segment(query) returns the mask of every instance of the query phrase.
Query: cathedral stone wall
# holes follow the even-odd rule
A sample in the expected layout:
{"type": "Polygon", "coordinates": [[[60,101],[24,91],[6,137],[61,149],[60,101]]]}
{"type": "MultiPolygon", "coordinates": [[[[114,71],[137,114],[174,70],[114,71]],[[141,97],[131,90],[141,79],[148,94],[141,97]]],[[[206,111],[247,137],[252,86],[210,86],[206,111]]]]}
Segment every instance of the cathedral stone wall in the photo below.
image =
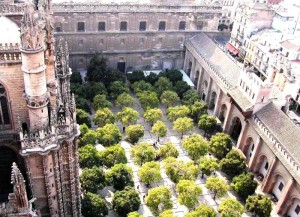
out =
{"type": "Polygon", "coordinates": [[[11,129],[16,130],[18,129],[18,117],[23,120],[28,120],[28,113],[26,103],[23,97],[24,89],[24,80],[22,75],[23,73],[21,69],[21,64],[13,64],[9,65],[0,65],[0,83],[6,88],[6,92],[8,96],[8,101],[10,112],[12,127],[11,129]]]}

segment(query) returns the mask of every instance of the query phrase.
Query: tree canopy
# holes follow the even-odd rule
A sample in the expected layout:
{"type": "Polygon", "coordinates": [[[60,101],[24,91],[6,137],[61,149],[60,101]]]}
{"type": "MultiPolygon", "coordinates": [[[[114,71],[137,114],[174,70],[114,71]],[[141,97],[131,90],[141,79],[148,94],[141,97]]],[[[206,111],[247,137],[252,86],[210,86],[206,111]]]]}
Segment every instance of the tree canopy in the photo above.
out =
{"type": "Polygon", "coordinates": [[[134,212],[132,212],[128,213],[127,217],[143,217],[145,216],[141,215],[136,211],[134,212]]]}
{"type": "Polygon", "coordinates": [[[169,107],[167,111],[167,116],[168,120],[173,121],[174,121],[178,118],[180,118],[187,117],[190,113],[190,109],[186,106],[176,106],[174,107],[169,107]]]}
{"type": "Polygon", "coordinates": [[[138,81],[145,80],[145,76],[143,71],[139,70],[136,70],[132,71],[133,72],[127,74],[127,78],[130,83],[132,84],[138,81]]]}
{"type": "Polygon", "coordinates": [[[133,173],[131,167],[130,167],[125,164],[116,164],[107,172],[106,177],[106,179],[109,184],[113,185],[113,187],[117,190],[121,190],[125,188],[125,186],[133,186],[133,173]]]}
{"type": "Polygon", "coordinates": [[[175,146],[170,142],[168,142],[166,143],[161,146],[160,145],[159,154],[163,159],[170,157],[178,158],[177,157],[179,156],[179,152],[175,146]]]}
{"type": "Polygon", "coordinates": [[[153,123],[157,121],[162,119],[162,116],[163,114],[161,110],[157,108],[151,108],[153,109],[149,109],[145,111],[144,115],[143,115],[145,120],[151,124],[152,127],[153,123]]]}
{"type": "Polygon", "coordinates": [[[195,103],[199,101],[199,97],[198,93],[194,90],[190,89],[183,93],[182,103],[185,105],[191,106],[195,103]]]}
{"type": "Polygon", "coordinates": [[[234,177],[231,185],[232,189],[245,201],[248,197],[250,195],[254,194],[258,184],[254,179],[254,175],[251,173],[244,173],[234,177]]]}
{"type": "Polygon", "coordinates": [[[145,200],[146,202],[146,204],[154,215],[157,215],[162,212],[169,209],[172,209],[173,205],[172,201],[171,200],[172,194],[170,189],[164,186],[158,186],[160,187],[153,188],[148,191],[148,195],[145,200]]]}
{"type": "Polygon", "coordinates": [[[81,168],[90,167],[96,166],[100,166],[101,164],[101,160],[98,152],[96,148],[92,145],[88,144],[78,149],[79,157],[79,163],[81,168]]]}
{"type": "Polygon", "coordinates": [[[155,86],[155,91],[157,92],[158,96],[161,96],[164,91],[168,90],[172,90],[172,83],[168,78],[164,77],[160,77],[156,83],[155,82],[154,88],[155,86]]]}
{"type": "Polygon", "coordinates": [[[218,210],[221,214],[222,217],[241,217],[244,212],[244,208],[242,204],[235,199],[233,198],[226,198],[225,200],[224,198],[219,206],[218,210]]]}
{"type": "Polygon", "coordinates": [[[89,114],[85,111],[81,109],[76,109],[76,119],[78,124],[85,124],[89,127],[91,127],[91,120],[89,114]]]}
{"type": "Polygon", "coordinates": [[[117,120],[119,120],[123,125],[128,126],[130,124],[135,124],[137,122],[139,115],[139,113],[135,110],[129,107],[124,107],[121,112],[118,112],[117,115],[117,120]]]}
{"type": "Polygon", "coordinates": [[[259,194],[257,195],[253,195],[248,197],[246,201],[246,205],[245,208],[249,211],[255,214],[255,216],[262,217],[268,217],[271,215],[272,207],[272,203],[270,198],[265,195],[261,195],[259,194]]]}
{"type": "Polygon", "coordinates": [[[191,86],[188,85],[187,82],[183,81],[177,81],[175,84],[174,88],[176,93],[177,93],[180,98],[181,100],[182,98],[184,93],[192,88],[191,87],[191,86]]]}
{"type": "Polygon", "coordinates": [[[220,166],[216,160],[216,159],[212,157],[202,156],[198,161],[200,170],[202,171],[202,179],[204,175],[210,176],[212,173],[220,168],[220,166]]]}
{"type": "Polygon", "coordinates": [[[206,114],[205,114],[201,116],[199,121],[198,124],[199,128],[203,130],[205,134],[206,135],[209,131],[210,133],[213,132],[215,129],[216,131],[217,125],[217,121],[215,117],[214,116],[210,116],[206,114]]]}
{"type": "Polygon", "coordinates": [[[152,127],[151,132],[152,133],[156,134],[158,137],[158,142],[160,137],[165,137],[167,134],[167,128],[165,124],[163,123],[165,122],[163,122],[159,120],[160,121],[158,121],[155,123],[154,124],[152,127]]]}
{"type": "Polygon", "coordinates": [[[196,204],[198,201],[198,197],[202,194],[202,190],[200,186],[197,185],[194,181],[188,180],[180,180],[176,187],[176,191],[177,191],[179,195],[178,198],[178,202],[182,205],[184,205],[188,207],[189,208],[193,208],[196,204]]]}
{"type": "Polygon", "coordinates": [[[115,81],[111,83],[109,87],[109,94],[112,99],[116,99],[119,95],[125,93],[129,93],[130,90],[129,89],[126,84],[122,81],[115,81]]]}
{"type": "Polygon", "coordinates": [[[140,124],[135,124],[137,125],[132,125],[128,126],[126,130],[127,136],[126,140],[131,143],[134,144],[137,142],[138,142],[139,139],[144,136],[144,126],[140,124]]]}
{"type": "Polygon", "coordinates": [[[158,182],[162,180],[162,177],[160,171],[160,167],[159,163],[152,161],[150,162],[148,162],[142,165],[138,172],[138,175],[141,181],[146,184],[148,185],[152,183],[158,182]]]}
{"type": "Polygon", "coordinates": [[[112,112],[109,108],[105,108],[97,110],[95,115],[94,118],[94,123],[99,126],[97,127],[102,127],[107,124],[109,123],[112,124],[115,122],[115,118],[113,113],[112,112]]]}
{"type": "Polygon", "coordinates": [[[224,178],[220,178],[212,176],[208,178],[205,187],[210,190],[214,193],[213,199],[215,200],[216,196],[218,197],[222,197],[229,191],[230,187],[227,183],[227,182],[224,178]]]}
{"type": "Polygon", "coordinates": [[[139,209],[140,203],[141,202],[138,194],[133,187],[126,186],[124,190],[118,191],[115,192],[112,202],[114,212],[115,211],[121,216],[127,216],[127,214],[131,212],[136,211],[139,209]]]}
{"type": "Polygon", "coordinates": [[[167,78],[174,84],[179,81],[182,81],[183,75],[179,70],[175,69],[168,69],[170,70],[166,70],[166,71],[159,74],[159,75],[167,78]]]}
{"type": "Polygon", "coordinates": [[[132,107],[134,104],[135,103],[134,98],[127,93],[123,93],[119,95],[118,94],[116,101],[116,105],[122,108],[127,107],[132,107]]]}
{"type": "Polygon", "coordinates": [[[166,210],[159,215],[159,217],[177,217],[177,216],[173,214],[173,210],[169,209],[170,210],[166,210]]]}
{"type": "Polygon", "coordinates": [[[157,82],[159,78],[158,74],[157,74],[153,72],[149,72],[151,73],[147,75],[145,81],[150,83],[152,85],[156,84],[154,83],[157,82]]]}
{"type": "Polygon", "coordinates": [[[95,166],[91,167],[93,168],[85,168],[82,170],[82,174],[80,176],[80,180],[82,188],[89,192],[95,193],[96,195],[97,191],[97,190],[101,190],[105,185],[105,173],[99,167],[95,166]]]}
{"type": "Polygon", "coordinates": [[[115,124],[111,124],[109,123],[100,128],[97,128],[96,130],[98,141],[98,142],[104,146],[110,146],[116,144],[118,144],[121,140],[122,136],[119,129],[118,128],[115,124]]]}
{"type": "Polygon", "coordinates": [[[202,203],[202,204],[199,205],[195,210],[191,212],[184,216],[187,217],[216,217],[217,215],[216,211],[210,206],[202,203]]]}
{"type": "Polygon", "coordinates": [[[199,121],[199,117],[200,117],[205,114],[207,114],[207,104],[202,102],[196,101],[198,102],[196,102],[192,105],[190,109],[191,111],[191,116],[195,123],[198,123],[199,121]]]}
{"type": "Polygon", "coordinates": [[[81,137],[83,138],[80,138],[79,142],[79,146],[81,147],[88,144],[95,145],[97,137],[97,133],[95,131],[91,130],[88,129],[86,133],[81,137]]]}
{"type": "Polygon", "coordinates": [[[224,133],[217,133],[211,137],[209,144],[209,151],[215,154],[218,158],[222,158],[226,156],[226,155],[232,148],[232,143],[229,135],[224,133]]]}
{"type": "Polygon", "coordinates": [[[193,129],[193,123],[192,119],[185,117],[181,118],[179,118],[174,121],[173,125],[173,129],[175,130],[183,136],[183,134],[193,129]]]}
{"type": "Polygon", "coordinates": [[[133,157],[134,163],[140,165],[145,164],[143,163],[149,162],[155,160],[156,154],[157,154],[155,148],[150,144],[146,142],[140,142],[139,144],[131,148],[131,153],[133,157]]]}
{"type": "Polygon", "coordinates": [[[201,135],[193,133],[191,136],[189,136],[183,140],[182,144],[183,146],[187,151],[192,160],[196,161],[197,160],[202,156],[206,155],[208,151],[208,144],[207,140],[202,137],[201,135]]]}
{"type": "Polygon", "coordinates": [[[107,86],[108,86],[114,81],[118,80],[125,81],[125,74],[116,70],[112,70],[108,69],[106,64],[107,60],[99,54],[95,54],[91,59],[88,65],[87,69],[86,80],[91,82],[93,81],[97,82],[101,81],[102,82],[107,86]]]}
{"type": "Polygon", "coordinates": [[[174,106],[179,103],[180,98],[178,96],[176,92],[169,90],[163,92],[160,98],[162,104],[166,106],[167,108],[171,106],[174,106]]]}
{"type": "Polygon", "coordinates": [[[119,145],[113,145],[115,146],[108,147],[104,150],[99,152],[100,157],[102,164],[103,165],[109,168],[115,165],[116,164],[125,163],[123,164],[127,163],[127,159],[126,157],[124,148],[119,145]]]}
{"type": "Polygon", "coordinates": [[[135,82],[133,86],[134,91],[136,94],[146,91],[153,92],[154,90],[153,86],[149,83],[143,80],[140,81],[136,82],[135,82]]]}
{"type": "Polygon", "coordinates": [[[157,108],[159,104],[159,101],[156,93],[154,92],[148,91],[144,91],[139,93],[138,92],[137,96],[140,102],[142,107],[145,111],[152,108],[157,108]]]}
{"type": "Polygon", "coordinates": [[[92,192],[87,192],[84,196],[82,200],[82,214],[85,216],[102,217],[106,217],[104,216],[108,215],[108,208],[105,202],[99,195],[91,193],[92,192]]]}
{"type": "Polygon", "coordinates": [[[222,159],[220,163],[221,169],[222,171],[231,177],[231,178],[244,172],[245,172],[246,168],[245,160],[243,156],[236,150],[233,149],[227,154],[225,158],[222,159]]]}
{"type": "Polygon", "coordinates": [[[170,178],[173,182],[177,183],[181,180],[187,179],[188,180],[196,180],[197,177],[199,173],[199,167],[195,165],[192,161],[188,161],[186,162],[181,160],[177,160],[177,159],[173,157],[169,157],[165,159],[164,159],[163,163],[165,171],[165,172],[170,178]]]}
{"type": "Polygon", "coordinates": [[[96,95],[93,99],[93,105],[95,110],[106,108],[112,107],[112,103],[110,102],[106,99],[106,95],[102,94],[100,94],[96,95]]]}

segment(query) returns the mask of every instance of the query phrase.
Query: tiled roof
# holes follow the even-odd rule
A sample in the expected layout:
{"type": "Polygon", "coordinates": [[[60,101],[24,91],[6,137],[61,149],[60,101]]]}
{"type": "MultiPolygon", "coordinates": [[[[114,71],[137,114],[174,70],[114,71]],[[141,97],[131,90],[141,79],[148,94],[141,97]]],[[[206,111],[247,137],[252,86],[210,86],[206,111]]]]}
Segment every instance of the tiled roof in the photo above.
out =
{"type": "Polygon", "coordinates": [[[220,72],[225,79],[230,85],[234,86],[237,84],[240,68],[218,47],[216,43],[211,40],[208,36],[203,33],[201,33],[196,35],[189,39],[189,40],[193,46],[197,51],[199,53],[207,60],[211,63],[214,68],[220,72]]]}
{"type": "Polygon", "coordinates": [[[300,162],[300,128],[295,125],[286,114],[276,107],[275,103],[270,102],[265,106],[261,109],[255,113],[255,116],[262,122],[265,127],[274,137],[286,150],[299,164],[300,162]]]}
{"type": "Polygon", "coordinates": [[[226,87],[227,91],[232,97],[239,105],[244,111],[252,107],[251,103],[243,94],[238,88],[236,88],[238,82],[240,71],[241,70],[234,61],[219,48],[215,42],[211,40],[208,36],[202,33],[196,35],[189,39],[187,43],[189,43],[196,51],[208,64],[212,68],[211,70],[212,72],[214,68],[216,72],[215,74],[218,80],[217,83],[222,84],[226,87]]]}

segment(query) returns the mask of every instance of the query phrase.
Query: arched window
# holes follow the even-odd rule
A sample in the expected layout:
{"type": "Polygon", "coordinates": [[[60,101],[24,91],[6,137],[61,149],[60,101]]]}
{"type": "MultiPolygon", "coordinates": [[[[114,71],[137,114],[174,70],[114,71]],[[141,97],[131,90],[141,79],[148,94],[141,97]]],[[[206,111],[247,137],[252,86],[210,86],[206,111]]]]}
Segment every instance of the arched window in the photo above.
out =
{"type": "Polygon", "coordinates": [[[62,32],[63,31],[62,28],[62,23],[58,22],[54,24],[54,31],[57,32],[62,32]]]}
{"type": "Polygon", "coordinates": [[[0,86],[0,129],[8,127],[7,125],[10,125],[10,121],[9,110],[8,101],[6,91],[3,85],[1,83],[0,86]]]}

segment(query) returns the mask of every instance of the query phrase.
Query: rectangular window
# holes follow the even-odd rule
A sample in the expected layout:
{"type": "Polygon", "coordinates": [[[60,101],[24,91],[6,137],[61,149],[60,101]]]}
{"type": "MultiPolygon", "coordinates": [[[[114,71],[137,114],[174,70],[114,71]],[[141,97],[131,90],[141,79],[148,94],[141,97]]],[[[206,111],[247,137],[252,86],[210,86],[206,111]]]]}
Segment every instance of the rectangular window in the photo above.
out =
{"type": "Polygon", "coordinates": [[[60,26],[56,26],[55,29],[56,32],[62,32],[62,30],[60,26]]]}
{"type": "Polygon", "coordinates": [[[268,166],[269,166],[268,162],[266,162],[264,167],[266,171],[267,169],[268,171],[268,166]]]}
{"type": "Polygon", "coordinates": [[[296,214],[299,214],[300,212],[300,206],[298,204],[295,209],[296,214]]]}
{"type": "Polygon", "coordinates": [[[85,30],[85,23],[83,22],[78,22],[77,25],[77,31],[80,32],[84,32],[85,30]]]}
{"type": "Polygon", "coordinates": [[[139,25],[139,30],[142,31],[146,31],[146,21],[141,21],[139,25]]]}
{"type": "Polygon", "coordinates": [[[166,22],[165,21],[161,21],[159,22],[159,26],[158,30],[161,31],[165,31],[166,26],[166,22]]]}
{"type": "Polygon", "coordinates": [[[106,23],[104,22],[99,22],[98,27],[98,31],[106,31],[106,23]]]}
{"type": "Polygon", "coordinates": [[[282,182],[281,181],[278,187],[278,188],[281,192],[284,186],[282,182]]]}
{"type": "Polygon", "coordinates": [[[120,31],[127,31],[127,22],[126,21],[122,21],[120,24],[120,31]]]}
{"type": "Polygon", "coordinates": [[[186,22],[184,21],[180,21],[179,24],[179,30],[185,30],[186,26],[186,22]]]}

